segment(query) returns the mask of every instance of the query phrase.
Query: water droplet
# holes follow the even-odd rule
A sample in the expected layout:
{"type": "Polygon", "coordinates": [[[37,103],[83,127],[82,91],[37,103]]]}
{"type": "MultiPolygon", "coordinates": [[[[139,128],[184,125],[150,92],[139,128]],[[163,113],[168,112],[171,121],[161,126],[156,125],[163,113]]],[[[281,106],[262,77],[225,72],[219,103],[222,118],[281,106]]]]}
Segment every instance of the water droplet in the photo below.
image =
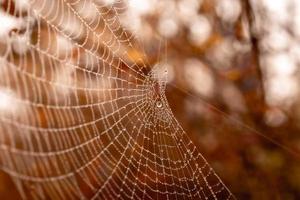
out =
{"type": "Polygon", "coordinates": [[[156,104],[157,107],[160,108],[162,107],[162,102],[161,101],[157,101],[156,104]]]}

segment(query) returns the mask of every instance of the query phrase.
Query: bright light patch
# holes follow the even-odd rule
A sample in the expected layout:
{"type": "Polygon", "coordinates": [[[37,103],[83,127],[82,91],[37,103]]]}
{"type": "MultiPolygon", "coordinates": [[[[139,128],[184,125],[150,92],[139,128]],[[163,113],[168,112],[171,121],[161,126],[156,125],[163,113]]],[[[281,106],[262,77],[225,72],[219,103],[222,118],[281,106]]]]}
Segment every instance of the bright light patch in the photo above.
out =
{"type": "Polygon", "coordinates": [[[150,12],[151,12],[151,10],[155,7],[154,2],[155,4],[154,0],[129,0],[129,7],[136,12],[138,12],[140,14],[146,14],[150,12]]]}
{"type": "Polygon", "coordinates": [[[295,3],[294,6],[295,11],[294,11],[293,15],[294,14],[293,18],[294,18],[293,26],[291,27],[294,31],[297,37],[300,37],[300,1],[299,3],[295,3]]]}
{"type": "Polygon", "coordinates": [[[289,8],[288,9],[289,3],[289,1],[285,0],[262,0],[262,2],[265,7],[270,13],[271,18],[278,22],[286,22],[288,21],[290,16],[290,12],[288,12],[289,8]]]}
{"type": "Polygon", "coordinates": [[[276,76],[289,76],[294,74],[295,72],[296,74],[297,66],[289,54],[285,53],[279,53],[277,54],[272,54],[265,58],[265,67],[267,71],[267,73],[271,76],[275,75],[276,76]]]}
{"type": "Polygon", "coordinates": [[[202,2],[202,0],[183,0],[178,2],[178,8],[180,17],[183,21],[186,24],[190,24],[191,20],[191,18],[196,17],[197,15],[198,10],[202,2]]]}
{"type": "Polygon", "coordinates": [[[272,106],[283,106],[288,108],[292,105],[296,98],[298,93],[298,87],[297,78],[287,77],[282,76],[284,77],[274,77],[267,80],[266,85],[266,91],[267,97],[266,99],[268,104],[272,106]]]}
{"type": "Polygon", "coordinates": [[[190,26],[190,40],[194,43],[198,44],[199,45],[206,41],[209,37],[211,33],[212,29],[211,25],[209,21],[206,17],[202,16],[198,16],[197,18],[193,19],[193,20],[190,26]]]}
{"type": "Polygon", "coordinates": [[[85,18],[90,19],[88,20],[92,20],[98,17],[97,14],[98,16],[98,11],[95,4],[91,2],[87,2],[83,1],[85,2],[81,2],[76,5],[77,9],[81,15],[85,18]]]}
{"type": "Polygon", "coordinates": [[[57,48],[56,48],[59,55],[65,55],[69,53],[70,53],[71,49],[73,48],[73,44],[66,38],[58,34],[56,36],[56,42],[57,48]]]}
{"type": "Polygon", "coordinates": [[[0,11],[1,26],[0,31],[0,38],[8,35],[11,30],[20,26],[20,22],[17,18],[7,14],[0,11]]]}
{"type": "Polygon", "coordinates": [[[67,33],[74,36],[81,36],[83,34],[82,25],[81,26],[80,21],[76,20],[75,17],[69,17],[64,21],[66,22],[62,23],[61,28],[67,33]]]}
{"type": "Polygon", "coordinates": [[[287,48],[288,48],[292,41],[290,36],[285,30],[278,28],[277,28],[262,39],[262,48],[266,49],[267,50],[284,50],[287,48]]]}
{"type": "Polygon", "coordinates": [[[287,0],[262,0],[263,4],[267,7],[269,11],[276,13],[280,13],[284,10],[282,9],[287,7],[287,0]]]}
{"type": "Polygon", "coordinates": [[[19,11],[24,11],[28,9],[29,7],[29,0],[16,0],[14,1],[15,3],[16,9],[21,10],[19,11]]]}
{"type": "Polygon", "coordinates": [[[188,84],[193,90],[201,95],[208,97],[209,97],[213,94],[214,86],[214,80],[211,72],[200,60],[194,59],[190,59],[188,60],[187,60],[184,66],[185,71],[184,72],[185,78],[188,84]]]}
{"type": "Polygon", "coordinates": [[[241,12],[241,6],[239,2],[240,1],[234,0],[220,0],[217,5],[216,11],[218,16],[224,20],[224,21],[232,23],[236,21],[238,18],[241,12]]]}
{"type": "Polygon", "coordinates": [[[12,111],[14,110],[12,109],[16,107],[17,106],[13,104],[13,98],[15,98],[15,93],[13,91],[6,88],[1,88],[0,91],[0,113],[3,112],[12,111]]]}
{"type": "Polygon", "coordinates": [[[165,20],[164,18],[159,21],[159,26],[158,28],[161,35],[166,37],[168,38],[172,37],[176,35],[178,31],[178,25],[176,21],[170,18],[166,18],[165,20]]]}
{"type": "Polygon", "coordinates": [[[12,45],[14,52],[20,55],[22,55],[26,53],[29,49],[29,46],[27,45],[30,41],[30,36],[28,34],[24,34],[22,35],[16,35],[13,37],[12,38],[12,45]]]}
{"type": "Polygon", "coordinates": [[[103,0],[105,6],[106,5],[110,5],[114,4],[116,0],[103,0]]]}

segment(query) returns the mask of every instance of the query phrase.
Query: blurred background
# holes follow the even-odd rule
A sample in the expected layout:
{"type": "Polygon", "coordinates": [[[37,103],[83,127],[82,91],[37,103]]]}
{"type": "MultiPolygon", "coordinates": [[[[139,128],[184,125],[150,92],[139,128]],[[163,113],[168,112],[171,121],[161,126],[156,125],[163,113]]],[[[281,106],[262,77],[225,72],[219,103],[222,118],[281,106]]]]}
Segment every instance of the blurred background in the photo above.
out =
{"type": "Polygon", "coordinates": [[[167,97],[175,115],[186,131],[198,145],[200,151],[217,172],[233,193],[239,199],[300,199],[300,193],[300,126],[299,91],[300,76],[299,72],[300,50],[300,2],[296,0],[165,0],[132,0],[133,17],[131,22],[139,37],[145,38],[149,53],[157,56],[158,50],[150,45],[154,35],[160,35],[166,43],[166,49],[159,51],[168,69],[168,76],[167,97]]]}
{"type": "MultiPolygon", "coordinates": [[[[300,87],[300,74],[299,70],[300,58],[300,2],[295,0],[138,0],[129,0],[127,11],[127,18],[123,18],[126,28],[143,41],[143,46],[150,64],[155,65],[162,65],[168,69],[168,73],[166,93],[169,103],[177,119],[196,144],[203,155],[235,196],[239,199],[282,199],[289,200],[300,199],[300,87]]],[[[15,189],[7,175],[0,173],[0,192],[4,198],[8,199],[15,189]]],[[[4,11],[7,7],[7,0],[0,0],[1,7],[0,14],[0,23],[4,18],[4,11]]],[[[0,31],[0,37],[12,27],[1,22],[0,31]]],[[[23,52],[22,43],[17,41],[15,49],[23,52]]],[[[8,103],[0,99],[0,107],[5,108],[8,103]]],[[[26,5],[26,0],[18,0],[19,5],[26,5]]],[[[115,0],[102,0],[109,4],[113,4],[115,0]]]]}

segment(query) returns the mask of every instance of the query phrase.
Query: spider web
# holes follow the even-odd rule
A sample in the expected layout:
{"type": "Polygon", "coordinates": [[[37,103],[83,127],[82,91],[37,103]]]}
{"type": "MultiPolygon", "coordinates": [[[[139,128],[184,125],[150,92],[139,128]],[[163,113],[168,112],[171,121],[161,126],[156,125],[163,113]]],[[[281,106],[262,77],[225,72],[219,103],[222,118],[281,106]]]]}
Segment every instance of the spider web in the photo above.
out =
{"type": "Polygon", "coordinates": [[[164,75],[148,63],[137,38],[127,30],[121,20],[125,18],[127,3],[122,1],[78,0],[5,0],[1,2],[0,18],[5,19],[7,32],[3,29],[0,33],[1,40],[0,45],[0,166],[2,170],[11,176],[23,199],[207,199],[234,199],[232,195],[195,147],[174,117],[169,107],[164,93],[165,85],[164,75]]]}

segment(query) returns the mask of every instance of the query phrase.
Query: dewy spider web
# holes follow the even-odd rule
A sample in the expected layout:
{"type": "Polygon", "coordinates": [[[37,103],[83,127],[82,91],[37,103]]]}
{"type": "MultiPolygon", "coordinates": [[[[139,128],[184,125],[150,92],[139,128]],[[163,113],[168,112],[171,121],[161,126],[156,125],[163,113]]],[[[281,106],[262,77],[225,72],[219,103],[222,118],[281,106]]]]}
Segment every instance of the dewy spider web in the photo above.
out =
{"type": "Polygon", "coordinates": [[[232,195],[198,151],[176,120],[168,106],[164,92],[165,83],[160,74],[146,63],[143,54],[138,51],[138,40],[124,28],[120,19],[126,10],[126,2],[116,0],[111,4],[105,4],[99,0],[37,0],[23,1],[3,0],[1,4],[0,19],[6,20],[7,33],[2,30],[0,46],[0,165],[2,170],[11,176],[23,199],[207,199],[234,199],[232,195]]]}

